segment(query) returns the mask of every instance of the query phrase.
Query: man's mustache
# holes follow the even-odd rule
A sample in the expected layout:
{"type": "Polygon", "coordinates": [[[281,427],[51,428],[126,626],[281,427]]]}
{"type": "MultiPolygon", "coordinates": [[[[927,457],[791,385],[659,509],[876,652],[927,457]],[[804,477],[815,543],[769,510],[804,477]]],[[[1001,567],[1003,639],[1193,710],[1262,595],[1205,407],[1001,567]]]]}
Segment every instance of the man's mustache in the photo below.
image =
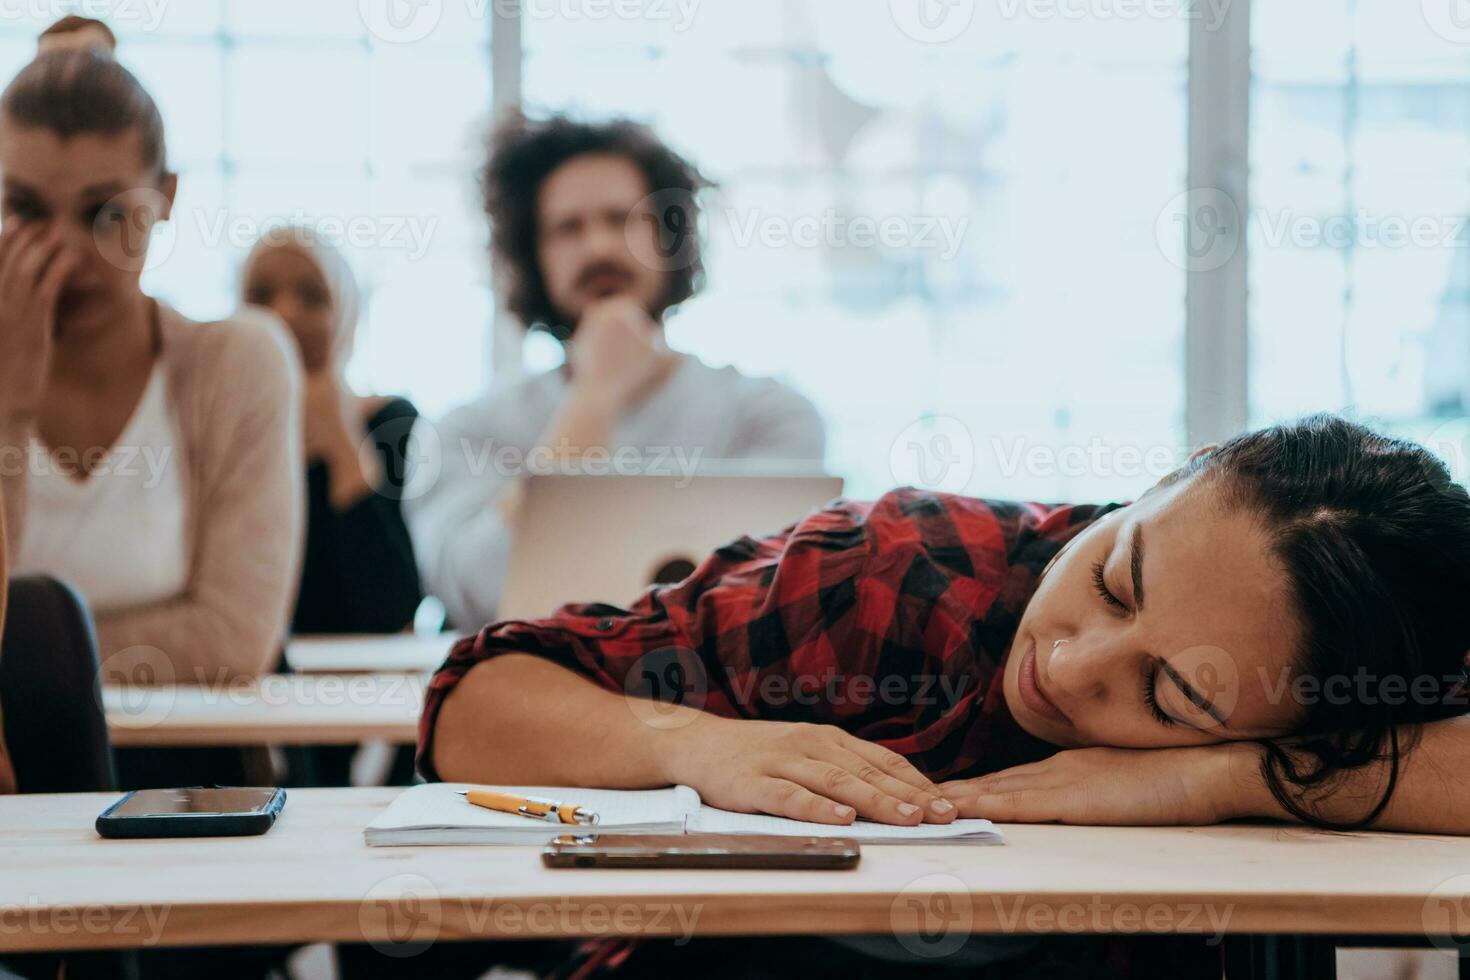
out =
{"type": "Polygon", "coordinates": [[[594,280],[602,276],[614,276],[626,281],[631,281],[634,277],[632,271],[623,266],[613,262],[600,262],[590,266],[579,275],[576,281],[576,287],[580,289],[585,288],[594,280]]]}

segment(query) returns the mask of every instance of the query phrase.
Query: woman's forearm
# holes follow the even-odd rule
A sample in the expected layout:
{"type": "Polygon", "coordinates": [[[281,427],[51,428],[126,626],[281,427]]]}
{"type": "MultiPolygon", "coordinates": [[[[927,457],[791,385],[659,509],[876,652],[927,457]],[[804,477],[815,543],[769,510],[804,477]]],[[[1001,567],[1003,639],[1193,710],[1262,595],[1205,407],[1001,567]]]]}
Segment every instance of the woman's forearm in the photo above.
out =
{"type": "MultiPolygon", "coordinates": [[[[1406,832],[1470,835],[1470,781],[1463,775],[1470,770],[1470,716],[1431,723],[1424,726],[1420,740],[1402,756],[1394,792],[1382,815],[1372,824],[1373,829],[1406,832]]],[[[1381,762],[1344,775],[1332,783],[1332,790],[1311,807],[1325,821],[1347,824],[1360,819],[1374,807],[1387,787],[1389,763],[1381,762]]],[[[1242,817],[1294,819],[1271,794],[1259,769],[1264,753],[1258,746],[1236,743],[1242,766],[1256,769],[1247,782],[1251,789],[1243,797],[1242,817]]],[[[1406,744],[1407,734],[1401,732],[1401,745],[1406,744]]]]}
{"type": "Polygon", "coordinates": [[[650,724],[648,711],[635,711],[625,696],[603,689],[587,679],[546,660],[531,655],[509,654],[479,663],[462,678],[442,705],[433,733],[432,762],[441,779],[456,782],[647,788],[678,782],[671,762],[680,733],[723,721],[690,708],[638,702],[657,712],[658,722],[650,724]]]}
{"type": "Polygon", "coordinates": [[[427,750],[439,778],[459,782],[638,789],[680,784],[692,786],[709,805],[742,812],[759,812],[830,824],[848,824],[858,817],[901,825],[952,821],[959,811],[899,754],[848,734],[832,726],[724,718],[686,707],[638,699],[605,689],[559,665],[530,655],[503,654],[473,666],[448,694],[437,715],[427,750]]]}

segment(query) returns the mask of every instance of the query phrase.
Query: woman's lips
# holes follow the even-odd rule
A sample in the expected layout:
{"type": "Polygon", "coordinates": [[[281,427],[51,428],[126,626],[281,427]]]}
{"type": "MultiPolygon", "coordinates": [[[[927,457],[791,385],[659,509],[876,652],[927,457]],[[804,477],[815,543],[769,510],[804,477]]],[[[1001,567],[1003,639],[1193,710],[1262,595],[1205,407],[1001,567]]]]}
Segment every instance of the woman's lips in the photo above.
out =
{"type": "Polygon", "coordinates": [[[1029,709],[1041,716],[1065,724],[1070,724],[1069,718],[1042,692],[1037,676],[1036,659],[1036,644],[1033,638],[1019,667],[1018,680],[1018,688],[1021,699],[1029,709]]]}

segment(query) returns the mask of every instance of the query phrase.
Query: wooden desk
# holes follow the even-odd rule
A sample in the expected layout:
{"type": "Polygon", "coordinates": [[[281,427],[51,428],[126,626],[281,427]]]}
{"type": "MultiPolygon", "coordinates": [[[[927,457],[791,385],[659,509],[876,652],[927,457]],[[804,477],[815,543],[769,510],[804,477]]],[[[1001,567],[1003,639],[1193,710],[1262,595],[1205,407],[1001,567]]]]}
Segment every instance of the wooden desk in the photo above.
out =
{"type": "Polygon", "coordinates": [[[429,673],[437,669],[445,660],[451,648],[462,636],[458,634],[447,633],[438,636],[424,637],[411,634],[384,636],[335,636],[305,637],[292,640],[287,648],[286,658],[292,669],[300,673],[429,673]]]}
{"type": "Polygon", "coordinates": [[[428,675],[401,674],[309,675],[270,675],[251,681],[218,686],[103,687],[103,700],[112,742],[117,747],[145,747],[231,745],[353,744],[374,739],[403,744],[414,744],[428,675]]]}
{"type": "Polygon", "coordinates": [[[105,841],[95,836],[92,820],[114,797],[92,794],[0,798],[0,951],[237,943],[449,941],[477,937],[648,935],[904,934],[923,928],[960,933],[1175,932],[1203,934],[1370,933],[1420,936],[1439,927],[1470,932],[1470,843],[1460,838],[1379,834],[1334,835],[1287,827],[1139,828],[1005,827],[1007,846],[867,846],[859,868],[850,872],[550,871],[540,865],[536,847],[367,848],[360,830],[397,792],[390,789],[294,790],[276,827],[264,837],[227,840],[105,841]]]}

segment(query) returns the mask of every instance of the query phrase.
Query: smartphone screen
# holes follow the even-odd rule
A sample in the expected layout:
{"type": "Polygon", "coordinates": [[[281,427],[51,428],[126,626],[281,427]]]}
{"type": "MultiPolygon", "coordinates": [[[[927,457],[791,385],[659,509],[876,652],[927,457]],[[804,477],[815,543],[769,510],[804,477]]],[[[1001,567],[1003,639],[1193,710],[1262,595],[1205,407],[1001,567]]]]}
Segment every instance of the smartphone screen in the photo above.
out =
{"type": "Polygon", "coordinates": [[[272,788],[232,787],[218,788],[193,788],[146,790],[136,792],[109,813],[114,818],[138,818],[155,816],[245,814],[263,812],[272,802],[278,791],[272,788]]]}

